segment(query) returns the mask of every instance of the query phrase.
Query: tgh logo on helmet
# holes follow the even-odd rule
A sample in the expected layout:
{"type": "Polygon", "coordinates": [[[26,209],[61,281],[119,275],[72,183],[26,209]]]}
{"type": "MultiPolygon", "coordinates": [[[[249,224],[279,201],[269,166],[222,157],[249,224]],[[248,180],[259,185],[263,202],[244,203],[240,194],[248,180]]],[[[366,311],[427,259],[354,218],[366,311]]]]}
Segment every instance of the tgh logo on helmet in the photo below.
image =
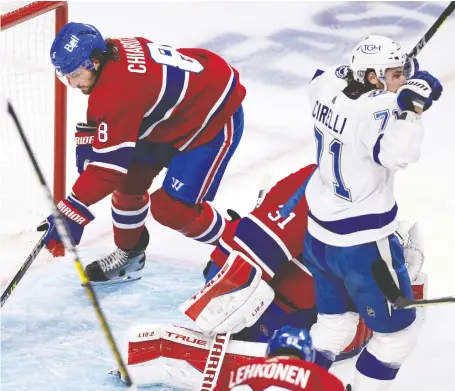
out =
{"type": "Polygon", "coordinates": [[[361,45],[360,48],[363,53],[370,54],[375,54],[380,52],[381,50],[381,45],[369,44],[363,44],[365,45],[361,45]]]}

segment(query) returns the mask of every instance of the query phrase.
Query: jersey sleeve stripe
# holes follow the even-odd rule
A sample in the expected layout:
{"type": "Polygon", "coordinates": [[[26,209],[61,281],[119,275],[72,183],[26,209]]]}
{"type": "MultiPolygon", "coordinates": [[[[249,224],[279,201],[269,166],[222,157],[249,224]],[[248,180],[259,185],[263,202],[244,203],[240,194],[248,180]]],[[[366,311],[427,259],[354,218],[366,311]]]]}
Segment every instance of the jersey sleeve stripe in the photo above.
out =
{"type": "Polygon", "coordinates": [[[189,82],[189,73],[178,68],[164,65],[163,66],[166,70],[166,77],[163,76],[163,82],[165,85],[164,93],[160,101],[152,109],[147,112],[149,114],[143,118],[139,131],[139,138],[142,139],[150,135],[150,134],[156,126],[170,117],[172,113],[185,97],[189,82]]]}
{"type": "Polygon", "coordinates": [[[373,160],[378,164],[382,166],[382,165],[379,158],[380,148],[380,144],[382,137],[383,139],[384,134],[381,134],[377,139],[375,144],[373,148],[373,160]]]}
{"type": "Polygon", "coordinates": [[[223,129],[224,131],[224,141],[205,178],[199,194],[197,198],[196,203],[200,203],[209,190],[214,180],[219,169],[222,165],[227,155],[229,150],[233,143],[233,115],[223,129]]]}
{"type": "Polygon", "coordinates": [[[132,145],[115,150],[109,151],[97,152],[94,148],[93,153],[94,151],[91,164],[95,163],[93,162],[100,163],[109,164],[127,170],[131,163],[134,153],[134,147],[135,143],[132,143],[132,145]]]}
{"type": "Polygon", "coordinates": [[[265,232],[280,248],[285,254],[288,260],[292,259],[294,257],[293,256],[285,244],[278,235],[274,232],[258,218],[252,214],[246,216],[251,220],[265,232]]]}
{"type": "Polygon", "coordinates": [[[257,256],[255,252],[244,242],[237,236],[234,239],[234,240],[248,256],[252,258],[257,265],[261,267],[261,269],[267,273],[270,278],[272,278],[275,274],[273,270],[257,256]]]}
{"type": "Polygon", "coordinates": [[[202,125],[185,143],[178,148],[181,151],[185,150],[201,132],[207,125],[211,119],[215,117],[222,109],[228,100],[231,94],[234,90],[237,82],[233,69],[229,65],[230,76],[225,88],[223,92],[215,104],[209,112],[202,125]]]}
{"type": "Polygon", "coordinates": [[[123,148],[130,147],[134,148],[136,144],[135,142],[124,142],[122,143],[114,146],[110,146],[105,148],[93,148],[93,152],[98,153],[106,153],[119,150],[119,149],[123,148]]]}
{"type": "Polygon", "coordinates": [[[161,101],[163,97],[166,90],[167,82],[167,67],[166,65],[162,65],[162,82],[160,92],[156,101],[154,105],[144,114],[144,118],[149,116],[156,108],[161,101]]]}
{"type": "Polygon", "coordinates": [[[379,229],[388,225],[394,221],[397,215],[398,207],[396,203],[388,212],[374,214],[370,214],[346,218],[345,219],[330,221],[323,221],[316,218],[310,211],[308,217],[315,223],[329,232],[341,235],[345,235],[368,230],[379,229]]]}
{"type": "Polygon", "coordinates": [[[234,251],[232,247],[225,242],[222,238],[220,238],[218,244],[218,246],[222,252],[223,252],[227,255],[228,255],[233,251],[234,251]]]}
{"type": "Polygon", "coordinates": [[[238,225],[236,231],[236,237],[241,239],[256,256],[258,258],[262,260],[266,260],[267,265],[275,274],[284,262],[288,262],[291,258],[274,239],[269,233],[265,231],[248,216],[242,220],[238,225]]]}
{"type": "Polygon", "coordinates": [[[90,162],[90,166],[91,165],[107,169],[119,172],[123,174],[127,174],[128,170],[125,168],[112,164],[105,163],[101,162],[95,162],[94,161],[90,162]]]}

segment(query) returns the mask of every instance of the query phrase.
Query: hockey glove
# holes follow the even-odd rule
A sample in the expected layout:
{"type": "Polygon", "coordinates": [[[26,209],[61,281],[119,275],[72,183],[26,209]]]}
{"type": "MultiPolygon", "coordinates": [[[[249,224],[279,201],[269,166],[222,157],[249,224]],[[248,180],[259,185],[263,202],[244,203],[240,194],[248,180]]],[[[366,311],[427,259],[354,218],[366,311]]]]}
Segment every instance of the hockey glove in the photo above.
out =
{"type": "Polygon", "coordinates": [[[433,101],[437,101],[440,97],[442,93],[443,89],[443,88],[439,80],[435,77],[426,71],[418,71],[413,75],[413,79],[419,79],[424,80],[428,83],[431,88],[432,91],[430,96],[433,101]]]}
{"type": "Polygon", "coordinates": [[[398,105],[402,111],[408,110],[415,112],[414,106],[421,107],[423,111],[429,110],[433,102],[439,99],[443,90],[442,86],[438,79],[425,71],[419,71],[414,74],[412,79],[407,80],[405,84],[398,89],[397,94],[397,101],[398,105]]]}
{"type": "MultiPolygon", "coordinates": [[[[75,195],[70,195],[67,199],[59,202],[57,206],[64,218],[69,229],[74,245],[79,245],[84,228],[84,227],[95,218],[86,205],[76,199],[75,195]]],[[[53,215],[49,215],[37,228],[38,231],[47,231],[44,240],[46,247],[54,257],[65,256],[65,250],[63,244],[55,226],[55,221],[53,215]]]]}
{"type": "Polygon", "coordinates": [[[83,123],[78,123],[76,126],[75,140],[76,148],[76,164],[79,175],[83,172],[90,161],[91,161],[93,152],[92,145],[93,144],[96,130],[96,124],[94,123],[87,124],[83,123]]]}
{"type": "Polygon", "coordinates": [[[406,61],[404,66],[403,71],[404,76],[408,79],[414,78],[415,73],[419,71],[419,69],[420,69],[418,60],[415,58],[408,57],[406,61]]]}
{"type": "Polygon", "coordinates": [[[416,113],[418,112],[414,107],[419,107],[424,111],[428,109],[432,104],[431,92],[431,88],[428,83],[424,80],[414,79],[410,79],[403,85],[397,90],[397,103],[399,107],[402,111],[411,111],[416,113]]]}

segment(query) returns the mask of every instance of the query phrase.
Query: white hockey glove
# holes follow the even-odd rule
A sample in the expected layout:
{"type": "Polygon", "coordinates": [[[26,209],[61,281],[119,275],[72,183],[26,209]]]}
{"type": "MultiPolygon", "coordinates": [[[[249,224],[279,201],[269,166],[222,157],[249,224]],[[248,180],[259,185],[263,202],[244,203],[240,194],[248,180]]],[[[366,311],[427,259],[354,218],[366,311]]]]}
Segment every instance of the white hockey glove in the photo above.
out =
{"type": "Polygon", "coordinates": [[[423,237],[417,222],[409,220],[399,221],[399,226],[396,232],[396,234],[403,246],[404,250],[405,262],[411,281],[412,282],[416,281],[420,273],[423,266],[425,257],[424,252],[423,237]]]}
{"type": "Polygon", "coordinates": [[[261,278],[262,270],[240,252],[233,251],[220,271],[202,289],[181,305],[179,309],[196,323],[205,334],[211,336],[229,331],[233,333],[240,332],[243,328],[252,326],[260,317],[272,302],[274,298],[274,290],[261,278]]]}

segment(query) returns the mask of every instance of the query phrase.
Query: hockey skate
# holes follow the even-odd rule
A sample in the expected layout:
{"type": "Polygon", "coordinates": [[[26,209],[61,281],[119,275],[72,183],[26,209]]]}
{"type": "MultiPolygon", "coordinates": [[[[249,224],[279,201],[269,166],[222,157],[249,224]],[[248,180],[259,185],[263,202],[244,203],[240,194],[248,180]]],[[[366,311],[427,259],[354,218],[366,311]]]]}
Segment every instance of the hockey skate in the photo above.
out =
{"type": "Polygon", "coordinates": [[[92,285],[97,285],[110,284],[137,280],[142,277],[141,271],[144,267],[145,263],[145,250],[149,242],[149,235],[147,229],[145,228],[135,249],[129,250],[123,250],[118,248],[113,252],[105,257],[93,262],[86,266],[85,272],[92,285]]]}

